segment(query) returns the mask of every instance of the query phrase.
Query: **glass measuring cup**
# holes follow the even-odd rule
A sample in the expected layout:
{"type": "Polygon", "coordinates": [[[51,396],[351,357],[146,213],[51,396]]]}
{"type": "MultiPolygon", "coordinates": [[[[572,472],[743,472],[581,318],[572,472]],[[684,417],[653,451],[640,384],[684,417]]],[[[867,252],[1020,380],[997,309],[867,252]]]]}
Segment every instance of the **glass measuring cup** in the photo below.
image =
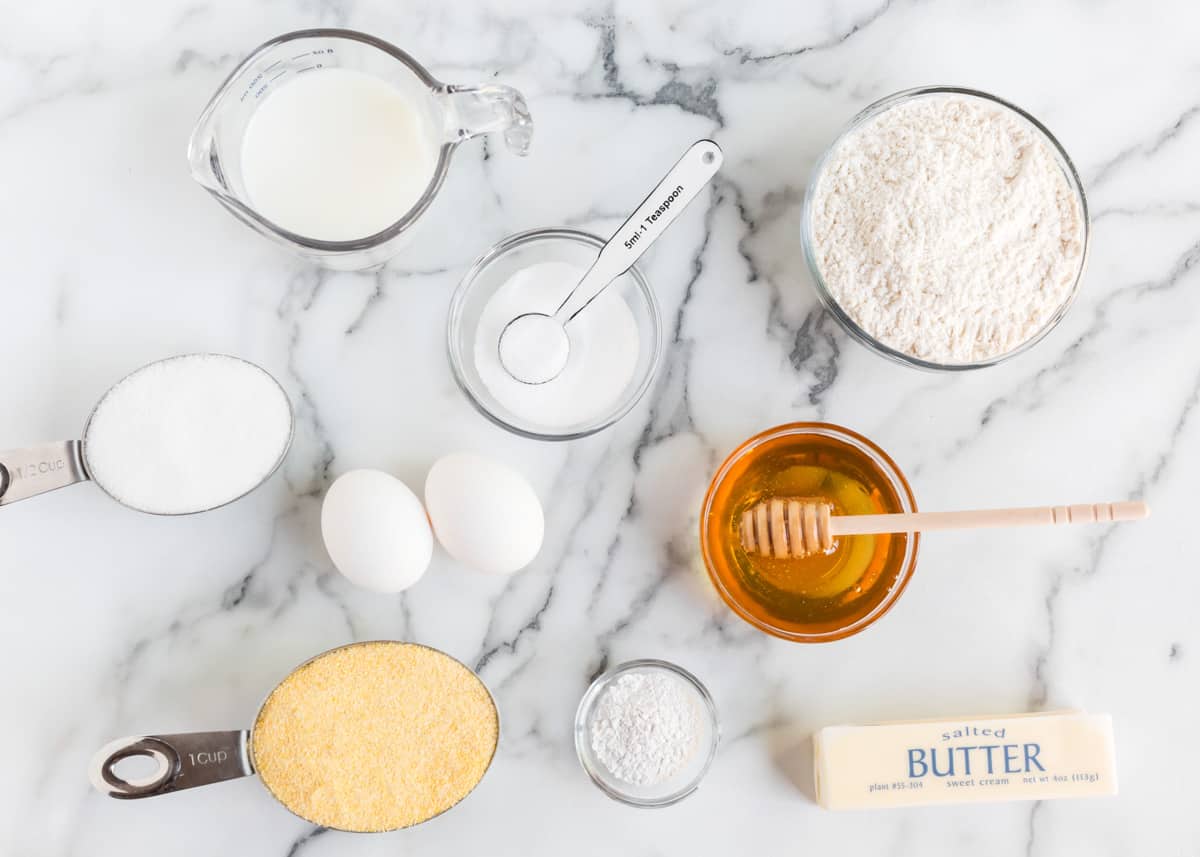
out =
{"type": "MultiPolygon", "coordinates": [[[[438,649],[407,642],[380,640],[360,642],[330,649],[299,665],[272,690],[260,705],[251,729],[124,737],[111,742],[94,754],[88,774],[95,789],[118,800],[152,797],[260,773],[264,787],[290,812],[312,823],[349,832],[377,832],[420,824],[452,808],[474,790],[492,763],[499,740],[499,715],[494,699],[484,683],[468,667],[438,649]],[[330,824],[330,818],[309,818],[300,807],[290,806],[284,796],[274,791],[260,761],[277,766],[278,760],[256,758],[255,734],[274,695],[305,670],[325,659],[343,657],[352,650],[366,647],[401,657],[404,649],[419,650],[422,654],[466,672],[474,681],[470,688],[483,690],[483,700],[495,721],[495,733],[483,746],[489,750],[473,782],[465,783],[450,796],[440,793],[439,809],[424,817],[417,817],[408,824],[378,829],[330,824]],[[115,770],[122,761],[136,757],[148,758],[156,767],[145,776],[122,776],[115,770]]],[[[445,758],[461,747],[467,733],[451,730],[448,735],[420,742],[430,765],[446,771],[445,758]]],[[[376,727],[399,742],[414,737],[391,722],[376,727]]],[[[352,739],[364,738],[343,722],[352,739]]],[[[480,707],[455,705],[456,712],[480,707]]],[[[351,802],[359,796],[351,793],[345,798],[351,802]]],[[[451,701],[460,704],[462,696],[451,701]]]]}
{"type": "Polygon", "coordinates": [[[280,35],[255,49],[227,78],[202,112],[187,146],[191,175],[235,216],[256,231],[323,266],[352,271],[382,265],[401,249],[412,228],[432,203],[445,178],[453,152],[461,142],[482,134],[501,132],[508,149],[522,156],[528,151],[533,125],[522,94],[504,85],[460,86],[441,83],[406,52],[374,36],[345,29],[308,29],[280,35]],[[248,195],[242,170],[241,146],[248,123],[265,98],[299,74],[317,74],[327,68],[347,68],[370,74],[397,88],[420,115],[434,149],[438,152],[436,167],[422,196],[400,219],[378,233],[352,240],[327,241],[300,235],[277,225],[256,211],[248,195]]]}
{"type": "MultiPolygon", "coordinates": [[[[235,501],[263,483],[279,468],[290,446],[294,428],[294,418],[290,402],[284,390],[272,376],[256,364],[228,355],[208,354],[204,355],[180,355],[143,366],[117,383],[102,396],[89,415],[80,439],[54,442],[0,452],[0,507],[77,483],[93,480],[107,495],[126,507],[151,514],[168,515],[192,514],[211,510],[235,501]],[[213,502],[166,511],[122,497],[103,477],[97,478],[94,467],[88,463],[89,436],[101,408],[122,385],[146,372],[167,366],[173,362],[192,359],[230,361],[229,366],[255,379],[258,395],[276,397],[277,410],[286,411],[287,434],[279,439],[277,454],[272,462],[253,475],[256,479],[244,481],[236,491],[213,502]]],[[[211,412],[222,403],[211,396],[196,399],[193,406],[211,412]]]]}

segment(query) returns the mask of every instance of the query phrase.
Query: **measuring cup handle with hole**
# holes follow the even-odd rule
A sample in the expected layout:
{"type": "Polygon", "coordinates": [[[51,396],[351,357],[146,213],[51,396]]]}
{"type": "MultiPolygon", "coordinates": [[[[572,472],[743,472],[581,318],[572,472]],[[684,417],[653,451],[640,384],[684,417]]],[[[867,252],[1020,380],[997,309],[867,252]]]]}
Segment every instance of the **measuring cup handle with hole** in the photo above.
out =
{"type": "Polygon", "coordinates": [[[254,771],[248,748],[249,731],[234,730],[126,737],[115,740],[101,749],[92,759],[89,774],[93,786],[100,792],[119,799],[134,799],[145,798],[252,775],[254,771]],[[136,757],[147,758],[156,763],[156,769],[148,775],[136,777],[122,777],[114,769],[123,761],[136,757]]]}
{"type": "Polygon", "coordinates": [[[81,441],[72,440],[42,444],[37,446],[0,452],[0,506],[6,505],[90,479],[83,461],[81,441]]]}

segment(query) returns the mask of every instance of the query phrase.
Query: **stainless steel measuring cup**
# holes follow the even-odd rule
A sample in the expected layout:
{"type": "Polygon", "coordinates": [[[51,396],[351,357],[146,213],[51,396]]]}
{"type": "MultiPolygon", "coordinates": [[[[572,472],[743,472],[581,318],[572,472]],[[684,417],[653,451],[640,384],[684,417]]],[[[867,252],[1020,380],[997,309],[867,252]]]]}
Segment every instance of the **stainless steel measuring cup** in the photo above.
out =
{"type": "Polygon", "coordinates": [[[309,29],[281,35],[261,45],[234,70],[205,107],[189,141],[188,157],[193,177],[233,214],[256,231],[304,256],[328,267],[351,271],[381,265],[398,252],[414,225],[431,204],[445,179],[453,152],[461,142],[482,134],[501,132],[508,148],[520,156],[527,153],[533,127],[523,96],[505,85],[462,86],[446,84],[436,79],[408,53],[374,36],[345,29],[309,29]],[[316,240],[284,229],[257,212],[247,195],[242,173],[241,144],[248,123],[262,101],[297,74],[318,74],[324,69],[341,67],[366,72],[398,87],[428,119],[427,126],[440,136],[430,141],[439,152],[436,168],[422,196],[399,220],[377,234],[347,241],[316,240]]]}
{"type": "Polygon", "coordinates": [[[294,430],[294,418],[289,398],[276,379],[256,364],[229,355],[179,355],[146,365],[123,378],[101,397],[89,415],[80,439],[52,442],[0,452],[0,507],[44,493],[85,481],[93,481],[109,496],[126,507],[151,514],[168,515],[192,514],[215,509],[241,498],[267,480],[278,468],[286,456],[294,430]],[[288,436],[276,460],[262,479],[247,490],[214,505],[177,512],[163,512],[137,506],[120,497],[101,481],[94,478],[87,462],[89,429],[98,410],[108,395],[125,381],[142,371],[171,361],[196,356],[205,356],[237,361],[256,370],[272,383],[287,403],[290,423],[288,436]]]}
{"type": "MultiPolygon", "coordinates": [[[[256,774],[252,729],[131,736],[114,740],[99,750],[91,760],[89,778],[94,788],[111,797],[121,799],[147,798],[256,774]],[[122,761],[136,757],[148,758],[155,763],[155,771],[140,777],[123,777],[114,770],[122,761]]],[[[384,640],[353,643],[325,651],[299,665],[280,682],[276,689],[305,667],[333,653],[360,646],[395,645],[417,647],[434,652],[458,664],[474,675],[468,667],[440,650],[414,643],[384,640]]],[[[451,809],[473,791],[491,766],[499,737],[479,778],[455,803],[444,808],[438,815],[451,809]]],[[[494,699],[485,684],[475,676],[487,694],[496,717],[497,732],[499,736],[499,714],[494,699]]],[[[252,723],[257,723],[275,688],[263,698],[252,723]]],[[[295,815],[313,823],[322,822],[306,818],[271,792],[279,803],[295,815]]]]}

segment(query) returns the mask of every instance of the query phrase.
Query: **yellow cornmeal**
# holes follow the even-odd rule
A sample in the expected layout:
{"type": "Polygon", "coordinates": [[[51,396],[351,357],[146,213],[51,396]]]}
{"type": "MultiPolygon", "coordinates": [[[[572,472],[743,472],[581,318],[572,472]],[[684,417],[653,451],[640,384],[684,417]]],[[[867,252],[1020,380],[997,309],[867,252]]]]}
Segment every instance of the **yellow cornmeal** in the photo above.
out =
{"type": "Polygon", "coordinates": [[[318,825],[350,831],[371,832],[402,828],[427,820],[456,804],[472,790],[488,768],[498,741],[498,716],[491,696],[476,675],[447,655],[419,645],[395,642],[370,642],[334,649],[293,672],[271,693],[259,713],[252,734],[252,760],[265,786],[292,812],[318,825]]]}

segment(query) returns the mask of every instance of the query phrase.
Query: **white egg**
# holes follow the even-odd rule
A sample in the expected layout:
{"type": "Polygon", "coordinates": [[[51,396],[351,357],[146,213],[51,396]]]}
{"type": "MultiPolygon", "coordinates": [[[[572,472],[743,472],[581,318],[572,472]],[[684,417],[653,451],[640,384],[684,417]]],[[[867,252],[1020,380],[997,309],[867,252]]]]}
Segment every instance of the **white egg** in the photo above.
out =
{"type": "Polygon", "coordinates": [[[528,565],[540,550],[544,534],[543,510],[534,489],[519,472],[495,460],[472,454],[454,453],[439,459],[430,470],[425,483],[425,504],[435,533],[440,543],[455,560],[475,570],[496,574],[512,573],[528,565]]]}
{"type": "Polygon", "coordinates": [[[321,510],[321,527],[325,546],[335,566],[349,580],[360,586],[380,592],[399,592],[411,586],[421,578],[430,564],[433,546],[432,533],[420,500],[403,482],[382,471],[362,469],[348,472],[337,479],[326,493],[321,510]]]}

